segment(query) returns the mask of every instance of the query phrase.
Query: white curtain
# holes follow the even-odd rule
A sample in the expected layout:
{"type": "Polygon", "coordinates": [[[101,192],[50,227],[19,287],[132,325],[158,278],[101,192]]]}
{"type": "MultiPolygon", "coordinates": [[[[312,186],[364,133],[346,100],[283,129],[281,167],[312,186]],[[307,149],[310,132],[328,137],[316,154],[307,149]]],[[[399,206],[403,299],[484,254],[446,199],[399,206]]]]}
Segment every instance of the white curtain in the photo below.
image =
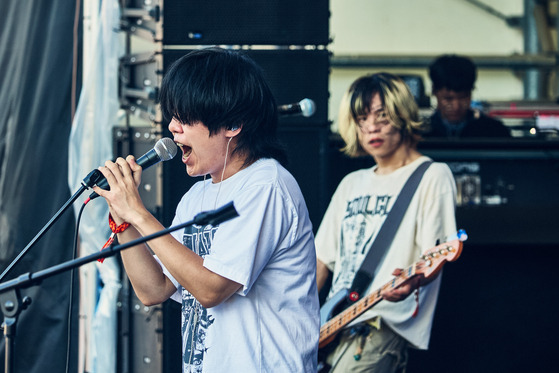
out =
{"type": "MultiPolygon", "coordinates": [[[[69,147],[69,185],[72,191],[78,190],[83,179],[89,172],[103,164],[105,160],[113,158],[112,147],[112,128],[118,121],[119,108],[118,91],[118,62],[124,51],[124,44],[119,30],[120,12],[118,0],[84,0],[84,66],[83,84],[71,131],[69,147]]],[[[111,373],[116,371],[117,331],[117,298],[121,285],[119,267],[115,257],[110,257],[102,263],[91,263],[80,268],[80,335],[79,372],[98,373],[111,373]]],[[[88,203],[85,207],[79,228],[80,234],[80,257],[99,251],[109,236],[107,204],[101,197],[88,203]]],[[[91,190],[90,188],[74,206],[76,214],[91,190]]]]}

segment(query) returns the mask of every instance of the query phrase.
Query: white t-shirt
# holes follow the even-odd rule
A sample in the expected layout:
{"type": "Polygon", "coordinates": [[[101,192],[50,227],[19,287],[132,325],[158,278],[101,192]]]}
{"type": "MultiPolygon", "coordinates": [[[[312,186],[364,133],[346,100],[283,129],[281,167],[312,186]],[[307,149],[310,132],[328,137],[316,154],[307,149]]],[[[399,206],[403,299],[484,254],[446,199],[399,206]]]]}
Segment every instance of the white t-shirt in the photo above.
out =
{"type": "Polygon", "coordinates": [[[182,302],[183,367],[185,372],[316,372],[319,326],[319,306],[316,285],[316,261],[313,232],[304,199],[294,178],[274,159],[262,159],[220,183],[212,184],[211,180],[196,183],[183,197],[178,206],[173,225],[189,221],[202,211],[214,210],[232,201],[240,216],[216,226],[194,226],[173,232],[175,238],[204,258],[204,266],[213,272],[243,285],[237,293],[217,306],[205,309],[163,268],[178,289],[172,299],[182,302]]]}
{"type": "MultiPolygon", "coordinates": [[[[430,158],[423,156],[387,175],[377,175],[374,171],[377,166],[352,172],[342,180],[333,196],[316,236],[317,257],[333,272],[333,282],[329,297],[344,289],[350,288],[355,275],[387,215],[408,178],[418,166],[430,158]]],[[[455,213],[456,188],[453,176],[447,165],[442,163],[433,163],[426,171],[409,205],[388,251],[378,268],[368,294],[376,290],[393,278],[392,273],[395,268],[405,268],[418,261],[422,253],[436,245],[437,239],[443,242],[450,236],[456,234],[455,213]]],[[[420,289],[418,315],[412,319],[416,304],[413,294],[401,302],[382,301],[353,321],[350,325],[378,316],[394,330],[417,348],[426,349],[428,345],[441,276],[420,289]]]]}

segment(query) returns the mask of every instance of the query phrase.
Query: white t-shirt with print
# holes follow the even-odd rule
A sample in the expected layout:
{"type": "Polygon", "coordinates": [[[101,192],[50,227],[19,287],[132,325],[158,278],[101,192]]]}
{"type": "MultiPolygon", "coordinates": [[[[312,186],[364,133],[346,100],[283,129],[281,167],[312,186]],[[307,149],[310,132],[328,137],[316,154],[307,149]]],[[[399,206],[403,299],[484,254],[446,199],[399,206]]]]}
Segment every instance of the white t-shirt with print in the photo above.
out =
{"type": "Polygon", "coordinates": [[[275,160],[263,158],[220,183],[212,184],[211,180],[196,183],[183,197],[177,208],[173,225],[191,221],[199,212],[213,210],[233,201],[239,216],[217,226],[193,226],[172,233],[175,238],[204,258],[204,267],[220,275],[241,284],[242,288],[227,300],[215,307],[205,309],[163,268],[178,290],[172,298],[182,303],[182,323],[184,372],[316,372],[319,326],[319,308],[316,284],[316,261],[313,232],[304,199],[294,178],[275,160]]]}

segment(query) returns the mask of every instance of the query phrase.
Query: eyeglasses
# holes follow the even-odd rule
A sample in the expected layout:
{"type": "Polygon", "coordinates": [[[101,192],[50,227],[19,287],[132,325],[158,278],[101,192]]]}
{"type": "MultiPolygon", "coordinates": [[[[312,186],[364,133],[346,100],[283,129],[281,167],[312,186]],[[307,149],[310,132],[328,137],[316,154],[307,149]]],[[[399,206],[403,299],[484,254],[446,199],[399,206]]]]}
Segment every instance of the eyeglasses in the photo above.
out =
{"type": "Polygon", "coordinates": [[[360,130],[365,131],[372,123],[374,126],[378,125],[382,126],[386,125],[390,123],[390,119],[384,108],[381,107],[375,110],[371,110],[367,115],[360,116],[356,118],[356,123],[360,130]]]}

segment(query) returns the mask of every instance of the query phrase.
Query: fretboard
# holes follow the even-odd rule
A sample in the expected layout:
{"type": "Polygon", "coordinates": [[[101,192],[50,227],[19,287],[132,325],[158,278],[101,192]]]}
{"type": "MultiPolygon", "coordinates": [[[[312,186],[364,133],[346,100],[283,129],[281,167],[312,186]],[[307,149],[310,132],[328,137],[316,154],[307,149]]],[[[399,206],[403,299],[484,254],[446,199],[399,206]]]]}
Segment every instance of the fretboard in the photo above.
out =
{"type": "Polygon", "coordinates": [[[412,277],[416,274],[416,268],[419,263],[414,263],[414,264],[406,268],[401,275],[395,277],[380,288],[364,297],[351,306],[339,313],[323,325],[320,330],[319,346],[321,347],[322,343],[334,335],[340,330],[383,299],[381,294],[396,288],[412,277]]]}

